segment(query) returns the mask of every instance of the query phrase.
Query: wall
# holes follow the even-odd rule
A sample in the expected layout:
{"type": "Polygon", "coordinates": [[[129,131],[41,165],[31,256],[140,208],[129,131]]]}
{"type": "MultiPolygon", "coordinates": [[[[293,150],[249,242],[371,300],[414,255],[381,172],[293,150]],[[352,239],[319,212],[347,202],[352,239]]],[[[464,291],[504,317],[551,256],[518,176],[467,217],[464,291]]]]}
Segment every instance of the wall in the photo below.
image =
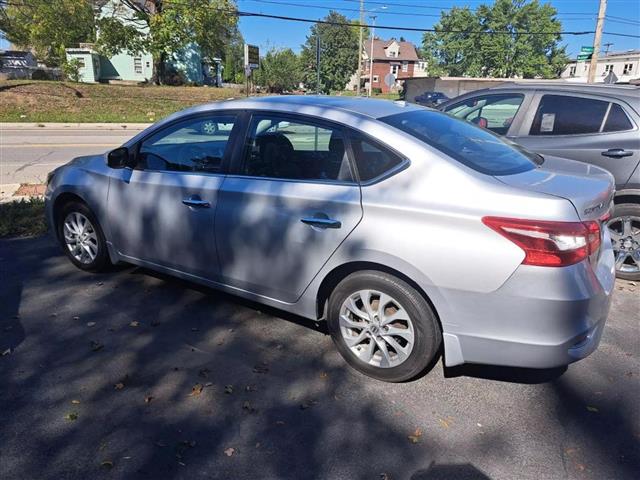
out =
{"type": "Polygon", "coordinates": [[[405,99],[410,102],[414,102],[415,97],[427,91],[436,91],[441,92],[452,98],[468,92],[491,87],[499,85],[511,81],[507,79],[471,79],[447,77],[442,78],[438,77],[419,77],[405,80],[406,95],[405,99]]]}

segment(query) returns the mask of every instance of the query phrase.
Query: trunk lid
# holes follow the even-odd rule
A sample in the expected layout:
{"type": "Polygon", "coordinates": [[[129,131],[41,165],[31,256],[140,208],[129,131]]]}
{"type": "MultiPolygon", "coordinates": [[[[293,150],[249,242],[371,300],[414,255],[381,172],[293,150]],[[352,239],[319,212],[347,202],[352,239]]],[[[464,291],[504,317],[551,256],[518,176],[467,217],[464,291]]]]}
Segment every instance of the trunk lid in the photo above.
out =
{"type": "Polygon", "coordinates": [[[613,197],[615,189],[614,178],[609,172],[593,165],[557,157],[545,156],[544,161],[537,169],[517,174],[494,177],[507,185],[547,194],[567,199],[572,203],[582,221],[602,219],[613,208],[613,197]]]}

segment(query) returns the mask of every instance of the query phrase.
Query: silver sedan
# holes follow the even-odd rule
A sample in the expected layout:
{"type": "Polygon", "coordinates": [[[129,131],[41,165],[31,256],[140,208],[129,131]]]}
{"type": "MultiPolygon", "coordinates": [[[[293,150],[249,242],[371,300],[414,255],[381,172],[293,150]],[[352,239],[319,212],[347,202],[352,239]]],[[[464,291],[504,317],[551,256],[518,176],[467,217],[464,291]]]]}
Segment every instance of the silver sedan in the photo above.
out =
{"type": "Polygon", "coordinates": [[[337,349],[351,366],[377,379],[395,382],[414,378],[433,364],[442,352],[447,367],[468,362],[538,368],[566,365],[589,355],[597,348],[608,312],[614,281],[614,258],[606,223],[612,204],[614,189],[611,175],[599,167],[533,154],[482,129],[439,112],[401,102],[348,98],[293,96],[229,101],[197,107],[172,115],[107,154],[77,158],[49,174],[45,210],[53,233],[71,262],[83,270],[98,271],[120,262],[139,265],[209,286],[309,318],[326,320],[337,349]]]}

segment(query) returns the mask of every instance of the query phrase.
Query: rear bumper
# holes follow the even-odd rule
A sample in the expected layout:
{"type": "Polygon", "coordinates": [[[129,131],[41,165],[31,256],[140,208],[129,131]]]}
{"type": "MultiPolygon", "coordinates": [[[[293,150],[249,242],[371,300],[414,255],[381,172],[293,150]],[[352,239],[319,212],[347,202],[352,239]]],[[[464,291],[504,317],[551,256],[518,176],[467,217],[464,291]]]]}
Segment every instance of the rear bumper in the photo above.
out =
{"type": "Polygon", "coordinates": [[[598,261],[594,266],[587,261],[567,267],[559,268],[537,267],[521,265],[501,288],[489,294],[478,294],[458,291],[446,293],[453,315],[453,322],[443,323],[443,331],[446,366],[452,366],[467,363],[474,363],[533,368],[550,368],[567,365],[588,356],[598,347],[609,310],[615,279],[614,259],[610,241],[607,234],[598,261]]]}

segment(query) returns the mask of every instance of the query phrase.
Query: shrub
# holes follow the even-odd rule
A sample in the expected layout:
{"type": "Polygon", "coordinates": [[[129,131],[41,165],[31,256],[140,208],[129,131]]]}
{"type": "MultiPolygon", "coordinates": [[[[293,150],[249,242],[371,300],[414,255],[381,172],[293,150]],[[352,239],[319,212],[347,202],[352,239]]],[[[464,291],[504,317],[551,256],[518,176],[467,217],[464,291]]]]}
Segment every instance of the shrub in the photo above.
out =
{"type": "Polygon", "coordinates": [[[44,70],[40,69],[38,69],[32,72],[31,79],[34,80],[51,80],[51,75],[50,77],[49,73],[44,70]]]}
{"type": "Polygon", "coordinates": [[[80,72],[81,64],[80,59],[77,58],[68,59],[62,66],[62,70],[65,77],[67,79],[74,82],[80,82],[81,76],[80,72]]]}

